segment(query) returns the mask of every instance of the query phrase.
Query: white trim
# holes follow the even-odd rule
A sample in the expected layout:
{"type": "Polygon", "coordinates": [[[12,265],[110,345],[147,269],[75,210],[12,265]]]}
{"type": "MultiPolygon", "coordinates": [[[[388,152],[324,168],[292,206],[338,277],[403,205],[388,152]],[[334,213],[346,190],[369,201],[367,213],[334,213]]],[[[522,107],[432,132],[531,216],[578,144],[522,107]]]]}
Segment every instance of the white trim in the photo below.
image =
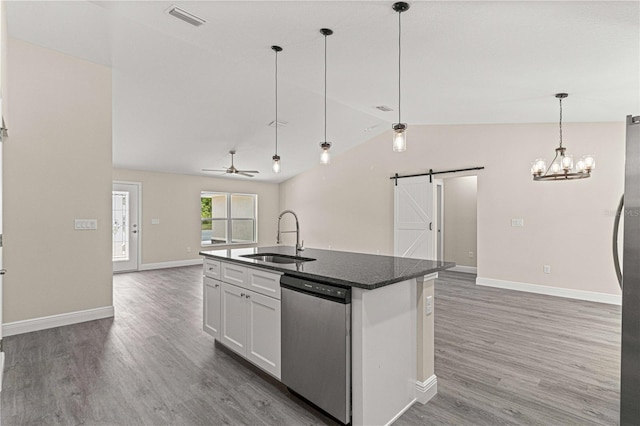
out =
{"type": "Polygon", "coordinates": [[[112,317],[114,317],[114,306],[103,307],[54,315],[7,323],[3,324],[3,333],[5,337],[15,335],[52,328],[112,317]]]}
{"type": "Polygon", "coordinates": [[[203,258],[199,258],[195,259],[189,259],[185,260],[173,261],[154,263],[141,264],[139,268],[140,271],[160,269],[179,267],[185,266],[200,265],[203,263],[203,258]]]}
{"type": "Polygon", "coordinates": [[[546,286],[487,278],[476,277],[476,285],[499,288],[526,292],[560,297],[616,305],[621,305],[622,299],[621,295],[608,294],[595,292],[546,286]]]}
{"type": "Polygon", "coordinates": [[[416,381],[417,396],[416,400],[422,404],[426,404],[430,400],[437,394],[437,379],[436,375],[433,375],[423,382],[416,381]]]}
{"type": "Polygon", "coordinates": [[[477,267],[468,266],[456,265],[455,267],[448,269],[451,271],[466,273],[477,274],[477,267]]]}
{"type": "Polygon", "coordinates": [[[396,414],[390,421],[385,424],[385,426],[388,426],[392,424],[400,417],[410,408],[411,408],[416,401],[415,397],[411,402],[396,414]]]}

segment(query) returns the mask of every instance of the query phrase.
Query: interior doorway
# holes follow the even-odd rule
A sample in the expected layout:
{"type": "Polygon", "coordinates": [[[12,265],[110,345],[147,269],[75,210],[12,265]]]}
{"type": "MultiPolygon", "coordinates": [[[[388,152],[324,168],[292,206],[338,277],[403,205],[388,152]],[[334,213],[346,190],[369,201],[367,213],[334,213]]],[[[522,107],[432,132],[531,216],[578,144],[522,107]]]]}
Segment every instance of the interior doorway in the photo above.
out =
{"type": "Polygon", "coordinates": [[[139,205],[141,184],[129,182],[114,182],[112,190],[112,251],[113,273],[139,270],[139,240],[140,236],[139,215],[140,210],[139,205]]]}
{"type": "Polygon", "coordinates": [[[437,240],[439,260],[443,260],[455,262],[457,266],[451,270],[476,274],[477,268],[477,176],[458,176],[438,180],[435,201],[436,205],[435,209],[439,218],[437,222],[438,236],[437,240]]]}

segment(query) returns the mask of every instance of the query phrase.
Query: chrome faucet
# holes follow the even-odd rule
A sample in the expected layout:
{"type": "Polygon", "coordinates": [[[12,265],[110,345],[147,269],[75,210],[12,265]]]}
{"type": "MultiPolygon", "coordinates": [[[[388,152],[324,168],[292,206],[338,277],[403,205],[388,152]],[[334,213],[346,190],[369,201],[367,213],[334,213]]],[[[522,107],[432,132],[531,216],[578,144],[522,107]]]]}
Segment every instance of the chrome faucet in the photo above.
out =
{"type": "Polygon", "coordinates": [[[300,251],[304,250],[304,241],[300,245],[300,238],[299,223],[298,218],[295,212],[291,210],[283,210],[278,217],[277,236],[276,244],[280,244],[280,233],[291,233],[296,232],[296,251],[300,251]],[[280,223],[283,216],[288,213],[293,215],[295,219],[296,227],[296,231],[280,231],[280,223]]]}

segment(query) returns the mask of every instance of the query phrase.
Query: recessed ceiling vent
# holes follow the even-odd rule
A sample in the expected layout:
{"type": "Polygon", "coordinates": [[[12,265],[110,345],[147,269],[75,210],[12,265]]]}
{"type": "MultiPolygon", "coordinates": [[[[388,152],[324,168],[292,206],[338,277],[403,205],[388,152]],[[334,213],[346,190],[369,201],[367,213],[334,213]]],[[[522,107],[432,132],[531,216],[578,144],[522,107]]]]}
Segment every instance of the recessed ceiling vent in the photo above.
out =
{"type": "Polygon", "coordinates": [[[382,105],[374,107],[379,110],[385,112],[389,112],[394,110],[390,107],[385,105],[382,105]]]}
{"type": "Polygon", "coordinates": [[[181,20],[194,26],[200,26],[206,22],[205,20],[178,7],[173,4],[166,12],[170,15],[175,17],[181,20]]]}

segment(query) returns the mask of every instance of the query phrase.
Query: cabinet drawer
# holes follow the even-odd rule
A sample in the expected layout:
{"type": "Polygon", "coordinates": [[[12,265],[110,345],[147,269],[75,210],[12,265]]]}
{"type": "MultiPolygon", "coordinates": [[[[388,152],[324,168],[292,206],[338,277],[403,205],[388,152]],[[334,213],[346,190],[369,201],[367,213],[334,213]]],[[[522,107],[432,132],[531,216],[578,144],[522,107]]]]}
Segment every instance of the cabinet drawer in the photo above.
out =
{"type": "Polygon", "coordinates": [[[247,288],[247,267],[237,265],[232,263],[221,262],[221,281],[232,284],[242,287],[247,288]]]}
{"type": "Polygon", "coordinates": [[[204,276],[211,277],[211,278],[220,279],[220,262],[212,259],[205,258],[203,265],[203,272],[204,276]]]}
{"type": "Polygon", "coordinates": [[[261,294],[280,300],[280,274],[252,268],[248,268],[247,288],[261,294]]]}

